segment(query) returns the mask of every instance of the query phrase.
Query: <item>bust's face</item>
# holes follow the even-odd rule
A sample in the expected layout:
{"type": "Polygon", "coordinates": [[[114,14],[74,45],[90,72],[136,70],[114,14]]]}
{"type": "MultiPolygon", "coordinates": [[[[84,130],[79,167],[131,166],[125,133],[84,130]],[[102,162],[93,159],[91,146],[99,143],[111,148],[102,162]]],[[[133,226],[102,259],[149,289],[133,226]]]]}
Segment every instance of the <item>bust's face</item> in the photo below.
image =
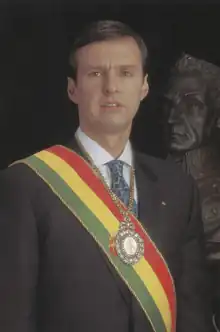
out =
{"type": "Polygon", "coordinates": [[[171,131],[170,150],[174,152],[184,152],[198,148],[201,144],[204,138],[206,130],[208,110],[205,100],[205,90],[199,77],[193,76],[186,76],[182,77],[178,77],[174,79],[166,95],[166,99],[168,102],[169,112],[168,122],[171,126],[171,131]]]}

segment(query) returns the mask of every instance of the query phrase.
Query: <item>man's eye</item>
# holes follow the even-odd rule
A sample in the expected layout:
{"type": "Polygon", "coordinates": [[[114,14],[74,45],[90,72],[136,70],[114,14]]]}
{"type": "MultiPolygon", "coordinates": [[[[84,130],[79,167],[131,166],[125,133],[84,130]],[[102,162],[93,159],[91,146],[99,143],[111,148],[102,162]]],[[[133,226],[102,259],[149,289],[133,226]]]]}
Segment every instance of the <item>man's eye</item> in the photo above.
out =
{"type": "Polygon", "coordinates": [[[97,77],[101,76],[101,73],[97,71],[92,71],[94,72],[90,72],[89,75],[89,76],[93,76],[97,77]]]}
{"type": "Polygon", "coordinates": [[[133,76],[132,75],[132,73],[131,72],[127,70],[123,70],[123,75],[127,77],[133,76]]]}

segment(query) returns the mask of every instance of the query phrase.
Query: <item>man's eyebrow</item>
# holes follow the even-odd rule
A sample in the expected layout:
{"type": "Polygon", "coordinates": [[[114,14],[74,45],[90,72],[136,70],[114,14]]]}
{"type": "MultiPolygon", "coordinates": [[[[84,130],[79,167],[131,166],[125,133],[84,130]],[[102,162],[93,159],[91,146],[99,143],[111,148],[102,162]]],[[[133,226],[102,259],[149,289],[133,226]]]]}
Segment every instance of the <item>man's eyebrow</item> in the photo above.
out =
{"type": "MultiPolygon", "coordinates": [[[[123,65],[119,65],[115,66],[116,68],[123,69],[135,69],[139,66],[135,65],[127,64],[128,65],[124,64],[123,65]]],[[[95,65],[88,65],[85,67],[89,70],[94,69],[106,69],[106,66],[97,65],[93,64],[95,65]]]]}

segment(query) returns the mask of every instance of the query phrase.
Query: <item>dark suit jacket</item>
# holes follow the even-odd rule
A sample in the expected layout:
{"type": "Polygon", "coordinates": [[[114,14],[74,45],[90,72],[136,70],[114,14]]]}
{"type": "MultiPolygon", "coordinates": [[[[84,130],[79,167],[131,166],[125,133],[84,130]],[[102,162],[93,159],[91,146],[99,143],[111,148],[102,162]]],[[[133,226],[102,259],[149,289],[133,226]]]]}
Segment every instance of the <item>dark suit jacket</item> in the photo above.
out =
{"type": "MultiPolygon", "coordinates": [[[[93,239],[43,181],[26,165],[18,164],[2,172],[0,176],[0,267],[0,332],[153,332],[152,328],[139,305],[93,239]]],[[[178,308],[177,325],[177,332],[211,332],[211,317],[208,296],[208,282],[205,269],[203,246],[203,229],[198,207],[197,192],[191,179],[182,173],[174,163],[136,153],[135,157],[140,219],[166,260],[175,281],[178,308]]],[[[69,146],[77,150],[74,139],[69,146]]]]}

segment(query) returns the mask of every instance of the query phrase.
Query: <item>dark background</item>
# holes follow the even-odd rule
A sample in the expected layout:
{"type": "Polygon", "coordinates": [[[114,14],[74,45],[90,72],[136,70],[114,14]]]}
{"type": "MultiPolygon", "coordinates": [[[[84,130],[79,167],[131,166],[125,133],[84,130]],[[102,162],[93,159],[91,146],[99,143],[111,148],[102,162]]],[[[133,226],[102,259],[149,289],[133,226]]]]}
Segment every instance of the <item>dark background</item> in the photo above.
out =
{"type": "Polygon", "coordinates": [[[55,3],[51,4],[39,1],[38,3],[2,3],[0,7],[1,58],[0,65],[0,109],[1,113],[0,130],[0,168],[5,168],[11,161],[25,156],[49,145],[66,141],[74,132],[77,126],[77,112],[74,106],[69,103],[66,96],[66,80],[68,51],[75,34],[85,24],[96,19],[119,19],[131,25],[144,37],[150,52],[150,95],[142,105],[139,113],[135,121],[132,139],[139,149],[154,155],[164,156],[164,145],[160,106],[161,100],[160,96],[167,79],[170,68],[183,50],[194,56],[203,58],[220,66],[220,5],[216,4],[184,4],[148,4],[130,3],[118,4],[113,1],[111,3],[87,5],[83,0],[79,4],[55,3]]]}

